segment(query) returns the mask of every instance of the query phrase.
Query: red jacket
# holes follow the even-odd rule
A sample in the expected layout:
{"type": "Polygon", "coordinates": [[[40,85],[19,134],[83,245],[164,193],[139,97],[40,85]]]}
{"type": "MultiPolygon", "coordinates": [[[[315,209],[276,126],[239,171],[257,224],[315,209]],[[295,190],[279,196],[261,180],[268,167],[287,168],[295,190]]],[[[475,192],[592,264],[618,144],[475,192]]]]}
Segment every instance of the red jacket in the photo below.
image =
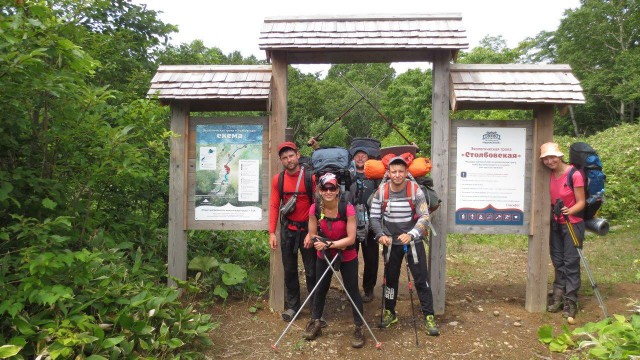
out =
{"type": "MultiPolygon", "coordinates": [[[[307,196],[303,173],[298,190],[298,195],[296,203],[296,207],[292,213],[286,217],[293,222],[308,222],[309,216],[309,209],[312,203],[311,199],[307,196]]],[[[270,203],[269,222],[269,232],[274,234],[279,218],[279,210],[281,202],[278,183],[279,178],[279,174],[275,174],[272,180],[272,187],[270,203]]],[[[299,171],[291,175],[285,170],[284,179],[283,190],[285,194],[284,198],[282,202],[283,204],[293,195],[287,193],[294,193],[299,173],[299,171]]],[[[316,183],[314,175],[312,181],[315,190],[316,183]]],[[[290,225],[290,228],[294,229],[296,228],[290,225]]]]}

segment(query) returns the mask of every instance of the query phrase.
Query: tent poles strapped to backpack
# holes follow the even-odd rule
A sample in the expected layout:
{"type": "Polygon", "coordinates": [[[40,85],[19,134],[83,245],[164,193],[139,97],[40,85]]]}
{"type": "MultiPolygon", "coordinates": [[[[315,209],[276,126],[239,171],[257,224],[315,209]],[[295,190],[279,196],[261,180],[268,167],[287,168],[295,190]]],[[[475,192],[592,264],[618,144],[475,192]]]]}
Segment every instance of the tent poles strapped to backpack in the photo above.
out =
{"type": "Polygon", "coordinates": [[[364,99],[366,103],[376,111],[398,134],[410,145],[415,145],[415,143],[408,140],[395,124],[378,109],[366,96],[370,93],[368,93],[365,95],[348,80],[345,76],[341,75],[345,80],[361,97],[361,99],[364,99]]]}
{"type": "Polygon", "coordinates": [[[313,140],[319,141],[322,135],[327,131],[334,125],[343,118],[349,113],[350,113],[353,108],[363,100],[367,100],[366,96],[367,96],[380,85],[381,85],[383,81],[387,78],[389,74],[387,74],[373,87],[364,95],[360,93],[360,98],[354,103],[350,107],[334,120],[323,130],[319,134],[314,137],[313,136],[307,145],[312,145],[313,140]]]}

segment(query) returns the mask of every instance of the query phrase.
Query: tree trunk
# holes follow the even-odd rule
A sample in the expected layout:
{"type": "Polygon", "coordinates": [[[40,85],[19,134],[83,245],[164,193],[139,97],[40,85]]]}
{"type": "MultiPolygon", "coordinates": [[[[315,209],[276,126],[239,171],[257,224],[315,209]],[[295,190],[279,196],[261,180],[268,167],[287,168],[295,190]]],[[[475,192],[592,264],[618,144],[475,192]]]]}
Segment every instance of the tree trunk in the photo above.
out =
{"type": "Polygon", "coordinates": [[[624,114],[625,110],[625,105],[623,101],[621,101],[620,104],[620,111],[619,109],[620,115],[620,122],[623,123],[624,123],[624,118],[625,118],[624,114]]]}
{"type": "Polygon", "coordinates": [[[575,119],[575,116],[573,108],[570,104],[569,106],[570,116],[574,129],[574,134],[577,138],[579,135],[579,131],[577,123],[575,119]]]}

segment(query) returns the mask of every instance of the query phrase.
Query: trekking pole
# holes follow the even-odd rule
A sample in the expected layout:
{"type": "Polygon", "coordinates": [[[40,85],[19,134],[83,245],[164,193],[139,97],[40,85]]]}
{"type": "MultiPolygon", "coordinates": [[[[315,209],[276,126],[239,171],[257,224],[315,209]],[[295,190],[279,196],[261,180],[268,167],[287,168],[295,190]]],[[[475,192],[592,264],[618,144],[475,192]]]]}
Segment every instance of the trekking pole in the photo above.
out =
{"type": "MultiPolygon", "coordinates": [[[[351,303],[353,307],[368,330],[372,337],[376,343],[376,348],[381,349],[382,343],[378,341],[367,322],[351,297],[348,291],[341,278],[337,273],[332,264],[333,262],[329,262],[329,260],[325,253],[324,257],[326,262],[329,264],[329,267],[341,285],[351,303]]],[[[335,254],[334,260],[341,255],[335,254]]]]}
{"type": "MultiPolygon", "coordinates": [[[[605,318],[609,317],[607,311],[605,304],[601,295],[598,287],[593,277],[591,272],[587,261],[583,254],[579,241],[575,233],[573,226],[569,220],[569,215],[563,213],[563,216],[567,225],[567,227],[575,247],[578,252],[579,256],[582,261],[591,284],[591,286],[602,310],[605,318]]],[[[560,199],[556,199],[556,206],[561,210],[564,206],[564,202],[560,199]]]]}
{"type": "Polygon", "coordinates": [[[379,114],[379,116],[385,120],[409,145],[416,145],[409,140],[402,134],[397,126],[387,117],[366,97],[368,93],[365,95],[350,82],[346,77],[342,76],[349,85],[359,94],[360,94],[362,99],[379,114]]]}
{"type": "Polygon", "coordinates": [[[408,250],[407,245],[404,245],[406,268],[408,283],[410,297],[412,313],[414,331],[416,340],[416,347],[420,346],[419,345],[418,341],[418,337],[416,321],[414,305],[413,292],[412,280],[411,280],[409,264],[408,254],[408,250]]]}
{"type": "MultiPolygon", "coordinates": [[[[387,282],[386,284],[387,277],[387,273],[388,255],[383,252],[383,261],[384,266],[383,271],[383,278],[381,299],[380,318],[379,328],[384,328],[383,324],[384,322],[384,312],[385,298],[387,290],[387,282]]],[[[389,248],[390,250],[391,245],[390,243],[389,248]]]]}
{"type": "Polygon", "coordinates": [[[316,283],[316,284],[307,297],[296,313],[283,332],[274,344],[270,346],[275,350],[277,350],[277,345],[284,336],[288,331],[294,322],[301,311],[309,300],[313,295],[324,277],[329,271],[329,268],[333,269],[333,263],[338,257],[336,256],[330,263],[330,265],[328,269],[326,269],[320,278],[316,283]]]}
{"type": "MultiPolygon", "coordinates": [[[[314,140],[319,141],[322,135],[327,131],[335,124],[343,118],[349,113],[350,113],[353,108],[363,100],[366,100],[366,96],[367,96],[381,84],[390,74],[387,74],[373,87],[364,95],[360,93],[361,97],[339,116],[335,119],[323,130],[319,134],[311,138],[314,140]]],[[[311,141],[307,145],[311,145],[311,141]]]]}

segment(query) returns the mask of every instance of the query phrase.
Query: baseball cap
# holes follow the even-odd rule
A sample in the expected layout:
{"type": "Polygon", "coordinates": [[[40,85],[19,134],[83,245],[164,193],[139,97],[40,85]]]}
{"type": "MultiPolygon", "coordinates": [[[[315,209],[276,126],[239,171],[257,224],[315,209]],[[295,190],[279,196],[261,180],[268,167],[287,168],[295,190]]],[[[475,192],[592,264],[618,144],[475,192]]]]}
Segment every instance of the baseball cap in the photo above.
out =
{"type": "Polygon", "coordinates": [[[320,187],[323,188],[327,187],[327,185],[332,185],[336,187],[338,186],[338,183],[336,175],[332,173],[328,172],[321,176],[319,180],[320,187]]]}
{"type": "Polygon", "coordinates": [[[401,156],[396,156],[392,158],[391,158],[388,163],[390,165],[396,163],[401,163],[405,165],[406,166],[408,166],[407,160],[401,156]]]}
{"type": "Polygon", "coordinates": [[[280,153],[284,150],[288,148],[295,151],[296,152],[300,151],[299,150],[295,143],[287,141],[282,143],[278,146],[278,153],[280,156],[280,153]]]}

